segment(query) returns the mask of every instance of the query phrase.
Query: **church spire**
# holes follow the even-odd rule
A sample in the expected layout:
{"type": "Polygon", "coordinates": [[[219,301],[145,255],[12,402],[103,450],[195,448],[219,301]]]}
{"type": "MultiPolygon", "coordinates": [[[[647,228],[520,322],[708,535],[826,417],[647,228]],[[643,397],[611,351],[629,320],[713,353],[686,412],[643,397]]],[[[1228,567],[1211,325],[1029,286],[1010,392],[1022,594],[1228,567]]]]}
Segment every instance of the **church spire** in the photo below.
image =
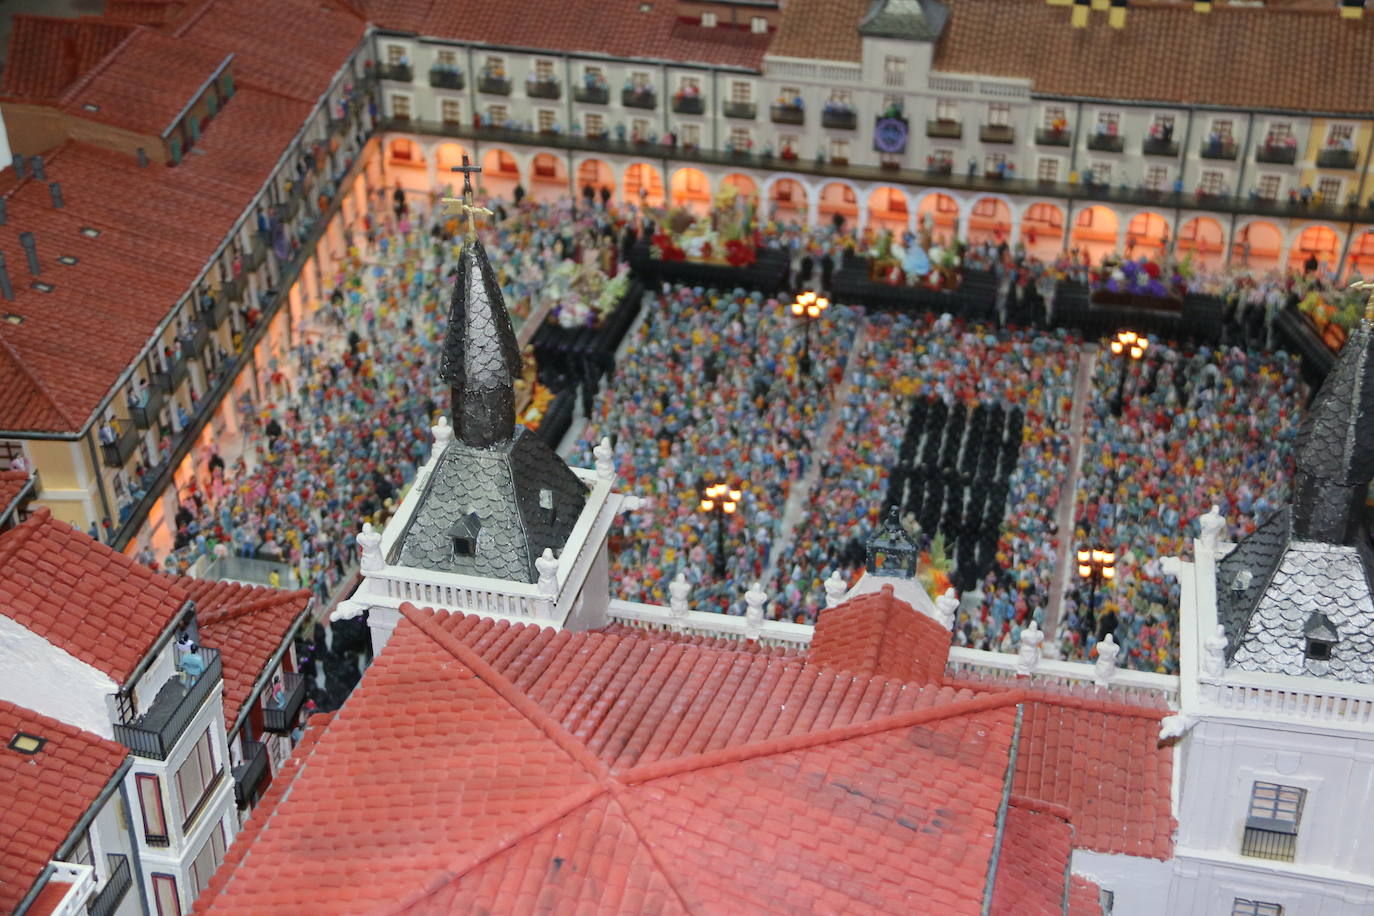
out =
{"type": "Polygon", "coordinates": [[[1374,472],[1374,283],[1356,283],[1352,288],[1372,291],[1364,318],[1347,340],[1337,360],[1318,393],[1302,425],[1296,457],[1297,480],[1293,502],[1293,531],[1295,538],[1347,544],[1356,534],[1366,493],[1374,472]]]}
{"type": "Polygon", "coordinates": [[[445,205],[457,204],[469,223],[461,250],[439,376],[450,385],[452,418],[456,439],[470,446],[481,448],[511,439],[515,431],[514,381],[520,376],[522,361],[514,332],[497,280],[476,232],[474,215],[490,215],[490,211],[474,205],[471,173],[482,171],[463,156],[463,165],[452,170],[465,174],[462,199],[444,198],[445,205]]]}

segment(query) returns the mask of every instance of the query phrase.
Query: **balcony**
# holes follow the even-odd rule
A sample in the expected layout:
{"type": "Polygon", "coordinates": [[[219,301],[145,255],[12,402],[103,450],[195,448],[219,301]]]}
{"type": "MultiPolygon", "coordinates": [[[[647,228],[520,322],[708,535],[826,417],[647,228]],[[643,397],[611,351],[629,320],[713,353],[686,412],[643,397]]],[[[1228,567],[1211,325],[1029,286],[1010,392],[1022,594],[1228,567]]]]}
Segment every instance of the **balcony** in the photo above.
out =
{"type": "Polygon", "coordinates": [[[132,885],[131,873],[127,856],[117,854],[106,854],[109,875],[101,888],[87,906],[88,916],[112,916],[117,910],[120,904],[132,885]]]}
{"type": "Polygon", "coordinates": [[[1285,821],[1274,821],[1258,818],[1250,818],[1244,831],[1241,851],[1241,855],[1277,861],[1293,862],[1295,857],[1296,838],[1295,825],[1285,821]]]}
{"type": "Polygon", "coordinates": [[[218,328],[228,316],[229,310],[229,300],[222,294],[218,296],[213,296],[202,302],[200,309],[200,313],[205,321],[213,328],[218,328]]]}
{"type": "Polygon", "coordinates": [[[558,80],[550,78],[546,79],[530,78],[526,83],[526,93],[529,98],[550,99],[555,100],[561,98],[561,84],[558,80]]]}
{"type": "Polygon", "coordinates": [[[850,110],[823,110],[822,115],[822,124],[823,128],[850,130],[857,130],[857,112],[850,110]]]}
{"type": "Polygon", "coordinates": [[[1234,140],[1227,140],[1205,141],[1199,153],[1200,158],[1216,160],[1235,160],[1238,155],[1238,146],[1234,140]]]}
{"type": "Polygon", "coordinates": [[[1008,125],[984,125],[980,127],[979,138],[982,143],[1011,144],[1015,142],[1015,129],[1008,125]]]}
{"type": "Polygon", "coordinates": [[[131,722],[114,725],[115,738],[139,756],[162,760],[166,759],[200,708],[222,679],[222,664],[218,650],[201,647],[199,651],[206,663],[206,670],[194,680],[184,673],[178,672],[160,689],[150,708],[141,716],[131,722]]]}
{"type": "Polygon", "coordinates": [[[479,92],[487,94],[507,96],[511,94],[512,83],[508,77],[484,74],[478,77],[477,88],[479,92]]]}
{"type": "Polygon", "coordinates": [[[1256,148],[1256,161],[1260,163],[1293,165],[1296,161],[1297,152],[1296,147],[1283,144],[1270,144],[1266,143],[1256,148]]]}
{"type": "Polygon", "coordinates": [[[459,70],[434,66],[429,72],[429,84],[434,88],[457,90],[464,90],[466,85],[464,74],[459,70]]]}
{"type": "Polygon", "coordinates": [[[657,103],[655,91],[650,87],[638,88],[627,88],[622,91],[622,105],[627,108],[654,109],[657,103]]]}
{"type": "Polygon", "coordinates": [[[222,282],[218,299],[227,305],[241,301],[246,285],[246,278],[242,275],[225,280],[222,282]]]}
{"type": "Polygon", "coordinates": [[[1147,155],[1178,158],[1179,150],[1179,145],[1176,141],[1159,138],[1146,138],[1142,143],[1142,154],[1147,155]]]}
{"type": "Polygon", "coordinates": [[[672,109],[676,114],[703,115],[705,110],[705,100],[700,96],[687,96],[675,95],[672,101],[672,109]]]}
{"type": "Polygon", "coordinates": [[[1124,137],[1120,135],[1113,135],[1102,133],[1094,133],[1087,139],[1087,148],[1092,151],[1119,153],[1124,152],[1124,137]]]}
{"type": "Polygon", "coordinates": [[[1331,169],[1352,170],[1356,168],[1358,163],[1358,155],[1354,150],[1332,149],[1324,149],[1318,153],[1316,164],[1318,168],[1331,169]]]}
{"type": "Polygon", "coordinates": [[[304,678],[298,673],[285,672],[283,676],[283,693],[281,699],[270,703],[264,710],[264,729],[278,734],[289,735],[296,726],[300,710],[304,703],[306,694],[304,678]]]}
{"type": "Polygon", "coordinates": [[[953,161],[940,159],[928,158],[926,170],[929,174],[948,176],[952,175],[953,171],[953,161]]]}
{"type": "Polygon", "coordinates": [[[770,110],[770,118],[773,123],[795,125],[803,125],[805,120],[805,112],[803,107],[792,105],[771,105],[770,110]]]}
{"type": "Polygon", "coordinates": [[[249,249],[244,260],[244,267],[246,272],[255,271],[265,263],[268,245],[265,236],[261,233],[255,233],[252,244],[249,249]]]}
{"type": "Polygon", "coordinates": [[[166,371],[155,371],[152,375],[152,384],[159,387],[168,394],[175,392],[187,375],[187,361],[185,355],[178,356],[174,353],[168,362],[166,371]]]}
{"type": "Polygon", "coordinates": [[[409,83],[413,81],[413,67],[409,64],[383,64],[378,69],[380,79],[392,81],[409,83]]]}
{"type": "Polygon", "coordinates": [[[158,421],[159,410],[163,403],[165,395],[160,387],[150,384],[143,389],[143,403],[134,402],[130,404],[130,415],[138,429],[146,430],[152,428],[158,421]]]}
{"type": "Polygon", "coordinates": [[[269,760],[266,745],[261,742],[247,742],[244,752],[244,762],[232,768],[232,776],[234,780],[234,792],[236,804],[240,808],[248,807],[269,768],[269,760]]]}
{"type": "Polygon", "coordinates": [[[723,115],[728,118],[747,119],[751,120],[756,118],[757,110],[756,104],[751,102],[740,102],[730,101],[723,104],[723,115]]]}
{"type": "Polygon", "coordinates": [[[574,88],[573,96],[576,102],[584,104],[597,104],[604,105],[609,103],[609,90],[607,86],[584,86],[574,88]]]}
{"type": "Polygon", "coordinates": [[[962,122],[946,119],[927,120],[926,134],[929,138],[952,139],[962,139],[962,122]]]}
{"type": "Polygon", "coordinates": [[[134,423],[121,419],[114,419],[110,425],[114,432],[114,438],[112,442],[103,441],[108,436],[100,435],[102,456],[106,467],[118,469],[123,468],[135,451],[138,441],[138,430],[134,423]]]}
{"type": "Polygon", "coordinates": [[[183,340],[184,351],[190,359],[201,359],[209,337],[209,329],[204,323],[197,321],[190,324],[189,332],[183,340]]]}
{"type": "Polygon", "coordinates": [[[1042,146],[1069,147],[1072,143],[1072,135],[1070,131],[1042,128],[1035,131],[1035,144],[1042,146]]]}

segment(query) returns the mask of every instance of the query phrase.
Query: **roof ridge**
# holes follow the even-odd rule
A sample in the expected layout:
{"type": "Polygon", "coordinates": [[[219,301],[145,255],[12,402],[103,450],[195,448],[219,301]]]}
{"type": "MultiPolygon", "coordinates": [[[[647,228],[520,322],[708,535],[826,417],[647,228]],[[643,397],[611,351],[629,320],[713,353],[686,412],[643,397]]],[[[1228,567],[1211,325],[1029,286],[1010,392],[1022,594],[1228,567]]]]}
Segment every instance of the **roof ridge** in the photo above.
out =
{"type": "MultiPolygon", "coordinates": [[[[281,590],[268,588],[269,594],[253,597],[240,603],[232,603],[222,608],[207,613],[199,619],[202,626],[217,623],[230,621],[261,612],[273,607],[289,603],[302,596],[308,597],[312,594],[309,589],[281,590]]],[[[173,580],[190,578],[177,576],[173,580]]]]}
{"type": "Polygon", "coordinates": [[[598,782],[604,781],[610,774],[608,767],[597,758],[586,745],[571,734],[556,720],[488,663],[473,649],[439,625],[438,620],[449,618],[449,612],[418,608],[412,602],[403,602],[399,609],[401,614],[468,668],[490,688],[541,731],[598,782]]]}
{"type": "Polygon", "coordinates": [[[637,784],[688,772],[756,758],[791,752],[895,729],[930,723],[998,708],[1018,705],[1026,699],[1024,690],[1015,689],[1000,693],[990,693],[968,700],[956,701],[946,704],[921,707],[905,712],[813,732],[779,737],[703,753],[640,765],[613,774],[623,784],[637,784]]]}
{"type": "Polygon", "coordinates": [[[1112,688],[1090,688],[1108,691],[1104,697],[1084,696],[1066,692],[1060,693],[1041,685],[1012,685],[991,681],[985,681],[963,677],[947,677],[940,682],[929,686],[977,691],[981,694],[1018,691],[1024,694],[1025,701],[1046,703],[1146,719],[1157,719],[1169,714],[1168,708],[1152,705],[1145,699],[1135,699],[1135,695],[1111,693],[1112,688]]]}
{"type": "Polygon", "coordinates": [[[646,852],[654,866],[676,898],[684,911],[689,914],[696,912],[695,908],[689,905],[682,891],[674,880],[672,873],[661,859],[653,844],[648,841],[644,830],[632,805],[626,803],[629,793],[622,787],[617,785],[610,793],[612,803],[618,807],[624,816],[627,823],[646,852]]]}
{"type": "MultiPolygon", "coordinates": [[[[29,370],[21,356],[11,343],[6,339],[4,335],[0,335],[0,346],[21,375],[27,378],[38,392],[44,398],[55,413],[66,423],[72,424],[73,420],[64,410],[43,382],[29,370]]],[[[24,181],[35,180],[26,175],[9,193],[11,193],[22,185],[24,181]]],[[[75,431],[79,431],[84,422],[76,425],[75,431]]]]}
{"type": "Polygon", "coordinates": [[[77,77],[61,94],[56,97],[57,107],[62,107],[73,102],[75,94],[87,87],[96,76],[108,68],[132,41],[134,37],[144,31],[150,32],[154,31],[142,23],[132,25],[116,23],[109,24],[125,27],[129,30],[121,40],[97,62],[84,73],[77,77]]]}

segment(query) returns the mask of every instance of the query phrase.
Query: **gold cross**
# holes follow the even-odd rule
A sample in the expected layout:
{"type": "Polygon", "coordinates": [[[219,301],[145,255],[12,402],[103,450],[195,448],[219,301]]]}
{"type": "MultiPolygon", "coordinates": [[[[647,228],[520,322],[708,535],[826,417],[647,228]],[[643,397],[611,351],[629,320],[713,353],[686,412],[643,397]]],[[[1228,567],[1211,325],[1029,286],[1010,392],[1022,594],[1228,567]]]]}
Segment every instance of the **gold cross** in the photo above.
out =
{"type": "Polygon", "coordinates": [[[444,206],[444,215],[466,216],[468,224],[468,236],[475,236],[476,232],[475,215],[492,216],[492,211],[484,207],[474,205],[466,196],[462,198],[442,198],[441,202],[444,206]]]}
{"type": "Polygon", "coordinates": [[[1366,303],[1365,312],[1365,320],[1374,321],[1374,281],[1359,281],[1351,283],[1348,288],[1352,290],[1362,291],[1369,290],[1369,296],[1366,303]]]}

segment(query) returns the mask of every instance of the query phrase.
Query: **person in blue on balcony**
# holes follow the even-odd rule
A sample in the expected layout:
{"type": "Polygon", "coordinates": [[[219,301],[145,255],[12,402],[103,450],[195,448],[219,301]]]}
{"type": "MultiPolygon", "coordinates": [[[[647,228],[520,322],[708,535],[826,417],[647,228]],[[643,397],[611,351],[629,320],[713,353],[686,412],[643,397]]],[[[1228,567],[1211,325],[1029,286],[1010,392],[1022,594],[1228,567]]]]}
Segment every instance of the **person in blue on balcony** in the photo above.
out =
{"type": "Polygon", "coordinates": [[[190,677],[189,686],[195,684],[199,677],[206,670],[206,663],[199,651],[200,646],[193,644],[187,653],[181,656],[179,660],[179,665],[182,671],[190,677]]]}

